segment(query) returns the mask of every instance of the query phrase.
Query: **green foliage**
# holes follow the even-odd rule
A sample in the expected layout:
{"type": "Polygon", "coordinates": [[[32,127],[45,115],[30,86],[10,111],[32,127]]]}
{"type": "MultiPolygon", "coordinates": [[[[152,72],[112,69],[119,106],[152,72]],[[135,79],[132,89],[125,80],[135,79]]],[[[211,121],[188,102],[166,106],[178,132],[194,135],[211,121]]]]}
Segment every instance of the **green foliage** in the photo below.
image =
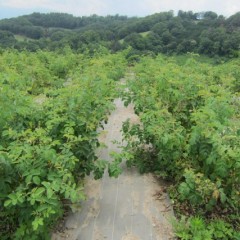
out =
{"type": "MultiPolygon", "coordinates": [[[[239,220],[235,220],[221,214],[226,211],[238,218],[240,197],[239,190],[240,169],[239,160],[240,153],[239,116],[239,94],[237,89],[238,75],[237,71],[240,61],[236,60],[220,65],[213,66],[209,64],[199,62],[190,55],[187,61],[179,66],[174,59],[161,56],[155,58],[145,57],[135,66],[136,79],[128,82],[129,91],[124,93],[123,97],[127,105],[132,101],[135,105],[135,112],[140,116],[141,124],[131,124],[127,120],[123,125],[124,138],[128,143],[124,150],[132,156],[129,165],[136,165],[141,172],[154,172],[158,175],[172,181],[174,185],[170,193],[175,202],[181,202],[188,205],[191,212],[196,212],[207,216],[213,212],[217,212],[235,227],[239,229],[239,220]]],[[[195,239],[207,239],[207,235],[204,237],[195,239]]]]}
{"type": "Polygon", "coordinates": [[[187,219],[183,216],[180,221],[176,221],[173,223],[176,236],[184,240],[192,240],[190,239],[199,240],[205,239],[210,240],[218,240],[223,239],[228,240],[238,239],[239,237],[239,233],[235,231],[234,230],[231,226],[231,225],[221,220],[214,220],[209,224],[206,223],[203,218],[199,217],[191,217],[187,219]]]}
{"type": "Polygon", "coordinates": [[[221,203],[225,203],[226,201],[226,196],[224,192],[223,188],[221,188],[221,183],[220,181],[215,184],[211,180],[206,178],[202,173],[196,173],[196,174],[191,170],[185,170],[184,176],[185,180],[180,184],[178,189],[180,201],[187,200],[194,206],[198,206],[200,207],[202,206],[208,210],[208,211],[212,210],[214,205],[216,205],[218,200],[220,199],[221,203]]]}
{"type": "MultiPolygon", "coordinates": [[[[185,54],[189,52],[204,54],[216,58],[222,57],[233,58],[238,57],[239,53],[239,49],[240,35],[239,30],[240,22],[238,13],[226,19],[222,16],[210,11],[200,13],[186,12],[180,10],[175,17],[172,11],[156,13],[145,17],[129,17],[116,15],[114,16],[100,16],[94,15],[87,17],[75,17],[69,14],[63,13],[50,13],[46,14],[36,13],[15,18],[0,20],[0,46],[23,50],[36,51],[40,49],[60,50],[68,46],[77,51],[82,52],[89,48],[91,52],[98,50],[99,46],[104,46],[114,52],[124,49],[130,46],[135,50],[142,52],[150,51],[155,54],[159,53],[172,54],[185,54]]],[[[132,56],[133,60],[138,56],[132,56]]]]}
{"type": "Polygon", "coordinates": [[[65,48],[62,54],[51,52],[42,52],[32,53],[12,51],[5,51],[0,55],[1,69],[0,79],[1,85],[0,96],[1,100],[0,107],[2,113],[0,119],[0,213],[0,234],[8,239],[49,239],[49,229],[62,214],[66,202],[77,203],[85,198],[82,180],[85,176],[93,172],[96,179],[101,177],[107,165],[105,161],[96,159],[95,151],[98,146],[98,129],[113,108],[112,100],[117,96],[115,68],[118,72],[123,72],[126,65],[122,54],[112,55],[106,53],[93,58],[78,54],[73,54],[69,48],[65,48]]]}

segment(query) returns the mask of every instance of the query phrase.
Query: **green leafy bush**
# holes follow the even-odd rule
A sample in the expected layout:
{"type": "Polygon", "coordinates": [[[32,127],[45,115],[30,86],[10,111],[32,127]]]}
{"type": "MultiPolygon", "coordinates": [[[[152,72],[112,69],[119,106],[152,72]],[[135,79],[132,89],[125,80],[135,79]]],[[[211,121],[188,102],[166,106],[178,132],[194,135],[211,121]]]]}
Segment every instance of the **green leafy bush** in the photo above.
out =
{"type": "MultiPolygon", "coordinates": [[[[238,78],[236,71],[239,61],[232,61],[225,64],[214,66],[198,62],[190,57],[183,66],[178,65],[173,58],[159,56],[155,58],[145,57],[134,68],[136,75],[135,79],[128,82],[129,91],[124,93],[123,98],[126,104],[133,102],[135,106],[135,112],[140,116],[141,124],[132,124],[128,122],[124,123],[123,128],[125,139],[128,143],[124,150],[131,155],[130,165],[136,165],[141,172],[151,171],[173,182],[173,186],[170,194],[174,201],[188,204],[192,212],[196,212],[204,216],[208,216],[215,211],[239,231],[239,220],[237,216],[239,216],[240,188],[240,169],[239,160],[240,148],[239,93],[235,91],[238,78]],[[221,213],[227,209],[229,215],[236,215],[235,221],[221,213]]],[[[207,235],[203,238],[195,239],[207,239],[207,235]]]]}
{"type": "Polygon", "coordinates": [[[13,51],[5,52],[0,56],[1,68],[0,80],[2,85],[0,92],[0,108],[3,113],[0,118],[0,234],[6,239],[49,239],[49,229],[63,213],[65,204],[78,202],[85,199],[83,183],[82,179],[91,172],[95,172],[95,178],[101,177],[107,164],[104,160],[98,160],[94,152],[98,146],[98,129],[113,107],[112,101],[117,95],[115,78],[108,77],[114,75],[113,62],[117,65],[116,69],[122,73],[125,66],[124,57],[120,54],[113,55],[107,54],[92,58],[70,52],[66,48],[66,53],[61,55],[52,52],[20,53],[13,51]]]}
{"type": "Polygon", "coordinates": [[[203,218],[199,217],[191,217],[187,219],[183,216],[180,221],[175,221],[173,225],[174,225],[175,233],[178,238],[185,240],[200,240],[204,239],[209,240],[218,240],[222,239],[229,240],[239,239],[239,233],[235,232],[231,225],[221,220],[215,220],[213,221],[209,224],[206,223],[203,218]]]}

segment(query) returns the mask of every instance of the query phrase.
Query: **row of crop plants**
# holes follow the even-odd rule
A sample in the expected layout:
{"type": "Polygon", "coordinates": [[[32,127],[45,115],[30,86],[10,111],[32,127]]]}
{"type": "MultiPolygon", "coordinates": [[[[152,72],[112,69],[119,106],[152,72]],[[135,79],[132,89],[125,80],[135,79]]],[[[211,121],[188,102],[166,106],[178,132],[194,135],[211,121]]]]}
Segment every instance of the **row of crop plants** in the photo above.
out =
{"type": "Polygon", "coordinates": [[[0,235],[2,240],[7,239],[50,239],[50,229],[62,215],[64,211],[65,204],[75,203],[85,198],[82,179],[92,171],[97,179],[102,176],[106,163],[96,158],[95,151],[98,146],[98,129],[102,121],[106,120],[109,113],[113,107],[112,101],[116,96],[116,81],[125,73],[125,61],[122,54],[99,53],[94,56],[76,54],[66,47],[61,53],[40,51],[35,53],[19,52],[12,50],[0,52],[0,184],[0,235]]]}
{"type": "Polygon", "coordinates": [[[142,58],[133,69],[135,73],[135,79],[128,82],[129,91],[124,94],[125,103],[134,102],[135,106],[135,111],[139,116],[142,123],[133,125],[127,120],[123,126],[124,135],[128,143],[124,150],[123,156],[127,159],[128,165],[136,165],[141,172],[153,172],[157,175],[171,182],[169,192],[178,221],[174,223],[176,236],[180,239],[240,239],[240,223],[239,219],[240,201],[240,96],[240,68],[239,59],[215,66],[197,61],[197,57],[188,57],[185,63],[180,66],[174,58],[159,56],[155,58],[148,57],[142,58]]]}

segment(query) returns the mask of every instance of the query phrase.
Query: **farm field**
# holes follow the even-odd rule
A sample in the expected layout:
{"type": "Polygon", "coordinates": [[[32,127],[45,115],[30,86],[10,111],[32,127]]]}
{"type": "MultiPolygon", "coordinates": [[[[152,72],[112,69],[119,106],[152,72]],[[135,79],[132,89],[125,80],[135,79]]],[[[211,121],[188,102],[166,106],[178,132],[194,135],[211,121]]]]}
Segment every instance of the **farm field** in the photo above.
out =
{"type": "Polygon", "coordinates": [[[0,223],[1,240],[8,239],[48,239],[50,228],[58,218],[62,216],[65,207],[72,203],[76,203],[85,198],[82,181],[85,176],[93,172],[96,179],[101,177],[107,162],[102,160],[97,160],[95,151],[99,144],[97,130],[107,119],[108,114],[113,108],[113,99],[117,97],[116,82],[124,73],[126,65],[121,53],[113,55],[100,53],[93,58],[79,54],[75,54],[67,47],[62,54],[40,51],[36,53],[22,52],[11,50],[2,52],[0,56],[1,67],[0,78],[0,107],[1,111],[0,122],[1,135],[0,140],[0,223]]]}
{"type": "MultiPolygon", "coordinates": [[[[170,198],[170,207],[174,212],[175,217],[171,221],[176,239],[239,239],[240,235],[239,215],[240,189],[240,123],[239,118],[240,100],[240,68],[239,57],[220,64],[196,54],[188,54],[180,56],[144,55],[133,56],[131,48],[117,53],[110,53],[104,46],[96,52],[77,53],[66,47],[60,51],[18,51],[13,49],[1,50],[0,57],[0,188],[0,232],[1,240],[13,239],[40,240],[50,239],[51,233],[61,219],[74,206],[89,199],[84,185],[85,179],[91,177],[93,182],[107,175],[121,179],[126,173],[130,174],[132,169],[138,169],[140,174],[151,174],[165,182],[164,191],[170,198]],[[97,154],[98,149],[103,146],[99,138],[116,106],[113,101],[119,97],[126,105],[133,104],[133,110],[140,121],[118,121],[115,128],[121,129],[123,139],[114,139],[114,129],[112,135],[111,141],[118,140],[121,150],[111,154],[111,161],[97,154]],[[125,82],[119,81],[128,73],[132,77],[127,77],[125,82]]],[[[147,192],[150,199],[155,193],[145,189],[145,198],[147,192]]],[[[140,183],[145,175],[137,175],[140,183]]],[[[162,239],[157,235],[152,235],[157,239],[162,239]]],[[[138,234],[137,229],[134,236],[138,234]]]]}
{"type": "Polygon", "coordinates": [[[174,223],[176,236],[182,239],[239,239],[239,234],[240,166],[239,158],[240,154],[239,115],[240,104],[239,85],[240,74],[239,69],[239,59],[216,65],[202,62],[202,57],[190,53],[183,61],[178,58],[168,57],[159,55],[155,58],[145,57],[140,60],[133,69],[135,73],[135,80],[128,81],[127,85],[129,90],[124,96],[126,105],[133,102],[135,106],[135,112],[139,117],[142,124],[132,124],[127,120],[123,125],[124,138],[129,143],[125,148],[125,152],[128,159],[127,164],[131,166],[137,166],[140,172],[153,172],[158,176],[171,182],[168,190],[176,215],[179,220],[174,223]]]}

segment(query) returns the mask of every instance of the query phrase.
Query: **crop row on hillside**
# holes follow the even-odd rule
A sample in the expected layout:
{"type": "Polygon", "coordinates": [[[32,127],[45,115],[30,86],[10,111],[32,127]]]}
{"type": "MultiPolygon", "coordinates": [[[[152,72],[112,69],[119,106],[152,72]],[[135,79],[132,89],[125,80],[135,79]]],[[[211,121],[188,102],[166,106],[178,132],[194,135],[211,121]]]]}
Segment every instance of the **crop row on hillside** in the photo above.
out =
{"type": "Polygon", "coordinates": [[[198,218],[194,217],[182,222],[183,228],[176,227],[176,234],[182,239],[238,239],[240,226],[239,220],[240,200],[240,130],[239,111],[240,107],[239,94],[239,84],[240,76],[238,59],[222,65],[215,66],[198,62],[190,57],[183,66],[179,66],[173,58],[159,56],[153,59],[149,57],[141,59],[134,69],[136,75],[135,79],[128,82],[129,91],[124,96],[126,103],[135,102],[135,112],[140,116],[141,124],[131,125],[128,121],[123,124],[123,131],[128,144],[125,149],[128,160],[128,165],[136,165],[141,172],[153,172],[157,175],[171,181],[170,195],[175,205],[176,216],[189,215],[202,216],[198,218]],[[207,228],[203,219],[211,223],[207,228]]]}
{"type": "Polygon", "coordinates": [[[114,55],[108,54],[99,54],[94,57],[72,53],[70,49],[65,48],[62,54],[40,51],[36,53],[9,51],[2,52],[0,56],[0,109],[1,113],[0,120],[0,231],[1,239],[49,239],[49,228],[62,215],[65,203],[75,203],[85,198],[81,180],[93,171],[97,179],[102,176],[105,164],[102,160],[96,161],[95,150],[98,146],[98,128],[103,120],[107,120],[108,113],[113,107],[112,101],[116,96],[116,80],[120,78],[124,72],[125,62],[121,54],[114,55]]]}

